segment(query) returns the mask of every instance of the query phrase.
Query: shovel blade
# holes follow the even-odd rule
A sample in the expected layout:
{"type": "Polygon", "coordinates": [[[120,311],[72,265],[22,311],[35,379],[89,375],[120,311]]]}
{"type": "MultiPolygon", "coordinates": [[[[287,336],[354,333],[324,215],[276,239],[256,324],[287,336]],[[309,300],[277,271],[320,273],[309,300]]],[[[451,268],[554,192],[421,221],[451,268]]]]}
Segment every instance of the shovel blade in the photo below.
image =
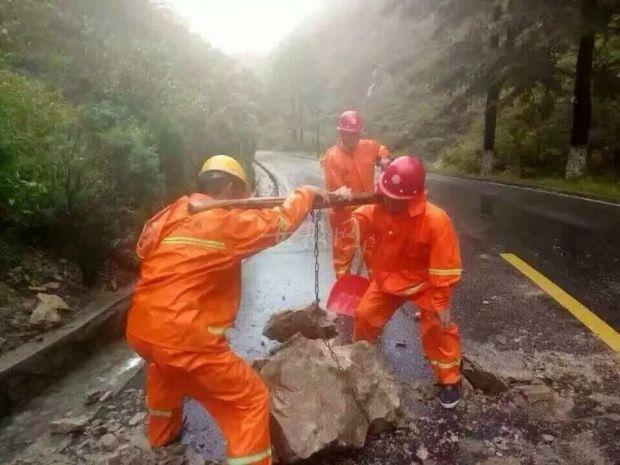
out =
{"type": "Polygon", "coordinates": [[[369,286],[369,279],[358,275],[345,275],[339,279],[333,286],[327,301],[326,307],[328,311],[342,315],[353,316],[362,297],[369,286]]]}

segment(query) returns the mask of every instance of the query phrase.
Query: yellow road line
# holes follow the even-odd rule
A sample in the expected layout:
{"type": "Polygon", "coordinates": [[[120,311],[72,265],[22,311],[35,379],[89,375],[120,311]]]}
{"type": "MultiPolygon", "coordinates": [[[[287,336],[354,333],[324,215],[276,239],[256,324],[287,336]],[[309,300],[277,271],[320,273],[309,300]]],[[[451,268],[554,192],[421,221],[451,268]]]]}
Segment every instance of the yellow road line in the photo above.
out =
{"type": "Polygon", "coordinates": [[[535,269],[514,254],[506,253],[500,255],[548,294],[552,297],[616,352],[620,352],[620,334],[573,297],[567,293],[535,269]]]}

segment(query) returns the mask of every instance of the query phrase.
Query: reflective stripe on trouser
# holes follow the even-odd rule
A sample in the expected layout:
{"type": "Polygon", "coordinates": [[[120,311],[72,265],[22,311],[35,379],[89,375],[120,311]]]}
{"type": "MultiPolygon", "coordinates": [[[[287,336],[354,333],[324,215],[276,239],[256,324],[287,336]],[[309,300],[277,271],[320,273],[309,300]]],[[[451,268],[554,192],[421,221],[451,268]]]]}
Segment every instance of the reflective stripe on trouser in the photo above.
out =
{"type": "MultiPolygon", "coordinates": [[[[329,217],[332,230],[333,263],[336,279],[350,273],[350,267],[357,248],[358,247],[355,228],[351,216],[351,212],[347,210],[341,210],[343,211],[331,212],[329,217]]],[[[367,269],[369,269],[370,257],[370,253],[365,253],[363,259],[367,269]]]]}
{"type": "MultiPolygon", "coordinates": [[[[419,327],[420,335],[425,354],[431,364],[439,383],[444,384],[450,384],[457,383],[460,379],[461,342],[457,325],[453,323],[447,328],[443,328],[435,311],[426,309],[429,294],[424,291],[410,299],[414,303],[420,308],[421,316],[419,327]]],[[[382,292],[375,282],[371,282],[358,307],[355,317],[354,340],[365,340],[376,343],[382,330],[397,309],[408,299],[398,296],[382,292]]]]}
{"type": "Polygon", "coordinates": [[[184,396],[192,397],[201,403],[217,422],[227,442],[227,454],[232,465],[262,465],[271,464],[269,394],[267,388],[250,366],[225,346],[216,352],[202,352],[180,351],[158,347],[130,337],[129,342],[140,355],[153,362],[149,367],[147,382],[147,404],[151,410],[150,421],[155,426],[149,428],[149,438],[153,446],[164,445],[175,439],[181,427],[181,407],[176,415],[176,406],[180,406],[184,396]],[[167,409],[172,412],[168,417],[167,409]]]}
{"type": "Polygon", "coordinates": [[[178,437],[181,432],[183,411],[183,395],[181,389],[176,382],[176,377],[167,375],[167,370],[153,363],[149,363],[147,370],[147,405],[149,417],[148,428],[150,444],[154,447],[161,447],[166,445],[178,437]]]}

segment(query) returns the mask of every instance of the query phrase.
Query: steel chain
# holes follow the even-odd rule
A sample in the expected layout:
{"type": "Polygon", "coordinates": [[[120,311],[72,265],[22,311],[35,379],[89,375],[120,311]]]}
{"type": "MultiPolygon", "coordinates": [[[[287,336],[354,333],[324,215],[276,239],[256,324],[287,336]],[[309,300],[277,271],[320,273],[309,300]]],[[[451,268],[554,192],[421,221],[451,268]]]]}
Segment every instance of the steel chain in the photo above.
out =
{"type": "Polygon", "coordinates": [[[321,210],[311,210],[311,217],[314,229],[314,256],[315,260],[314,269],[315,300],[314,304],[315,316],[315,325],[320,335],[322,340],[330,355],[336,364],[338,370],[344,379],[346,387],[350,392],[353,399],[360,412],[370,427],[371,422],[365,409],[357,397],[355,390],[351,384],[349,379],[336,354],[332,347],[331,342],[326,336],[323,329],[320,325],[319,321],[320,307],[320,298],[319,273],[320,269],[319,264],[319,239],[321,214],[321,210]]]}
{"type": "Polygon", "coordinates": [[[312,210],[311,212],[314,229],[314,257],[315,261],[314,266],[314,277],[315,299],[314,303],[318,306],[320,301],[319,272],[320,272],[319,265],[319,241],[320,239],[319,234],[320,230],[321,210],[312,210]]]}

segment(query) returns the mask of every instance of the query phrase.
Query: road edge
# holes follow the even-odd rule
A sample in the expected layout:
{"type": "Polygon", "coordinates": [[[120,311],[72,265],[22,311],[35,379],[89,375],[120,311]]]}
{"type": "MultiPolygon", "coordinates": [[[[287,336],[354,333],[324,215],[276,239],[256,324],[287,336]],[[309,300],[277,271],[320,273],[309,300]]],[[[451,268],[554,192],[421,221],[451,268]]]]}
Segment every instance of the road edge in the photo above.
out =
{"type": "Polygon", "coordinates": [[[114,293],[105,293],[84,310],[84,314],[62,327],[44,334],[41,341],[31,341],[0,356],[0,418],[9,415],[45,390],[49,385],[50,379],[62,377],[62,373],[70,366],[89,356],[94,347],[119,338],[124,331],[125,321],[134,287],[130,285],[114,293]]]}
{"type": "Polygon", "coordinates": [[[620,207],[620,201],[615,200],[607,197],[599,196],[592,194],[585,194],[563,189],[544,186],[536,184],[530,184],[526,182],[511,181],[490,177],[460,174],[448,174],[437,171],[429,170],[429,174],[447,178],[458,179],[481,182],[497,185],[522,189],[562,196],[614,206],[620,207]]]}

